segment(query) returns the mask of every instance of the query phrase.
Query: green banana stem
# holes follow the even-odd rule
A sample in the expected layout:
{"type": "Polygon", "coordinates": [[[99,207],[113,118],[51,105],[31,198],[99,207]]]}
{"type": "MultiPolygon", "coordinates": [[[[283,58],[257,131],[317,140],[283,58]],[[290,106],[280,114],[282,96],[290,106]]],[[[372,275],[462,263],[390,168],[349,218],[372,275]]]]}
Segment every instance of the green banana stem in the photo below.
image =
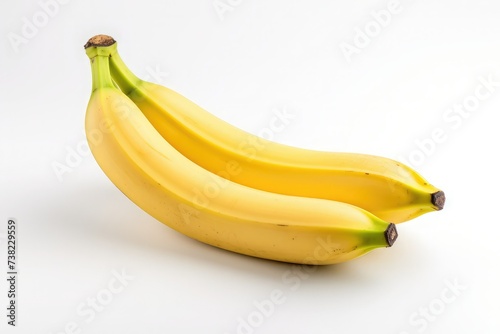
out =
{"type": "Polygon", "coordinates": [[[98,89],[103,88],[115,88],[113,81],[112,82],[109,66],[109,58],[104,56],[98,56],[91,58],[92,80],[92,92],[98,89]]]}
{"type": "Polygon", "coordinates": [[[110,56],[110,66],[112,74],[113,79],[118,85],[124,94],[129,95],[138,85],[142,80],[133,74],[126,65],[121,58],[115,48],[110,56]]]}
{"type": "Polygon", "coordinates": [[[109,57],[114,48],[116,50],[116,44],[112,38],[108,36],[99,35],[93,37],[85,45],[86,53],[91,62],[92,78],[92,92],[100,88],[114,88],[115,85],[111,77],[109,62],[109,57]]]}

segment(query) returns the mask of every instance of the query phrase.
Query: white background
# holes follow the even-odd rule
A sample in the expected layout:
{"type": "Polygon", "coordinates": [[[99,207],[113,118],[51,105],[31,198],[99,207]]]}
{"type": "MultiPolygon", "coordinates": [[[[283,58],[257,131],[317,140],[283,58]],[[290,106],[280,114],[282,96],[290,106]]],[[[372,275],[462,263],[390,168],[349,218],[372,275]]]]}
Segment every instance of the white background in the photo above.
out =
{"type": "Polygon", "coordinates": [[[0,327],[2,333],[327,333],[500,333],[500,299],[498,190],[500,178],[498,161],[500,90],[500,4],[493,0],[401,0],[382,27],[373,14],[391,8],[390,1],[279,1],[221,0],[230,10],[219,12],[212,1],[69,1],[41,0],[0,2],[0,150],[0,234],[1,240],[0,327]],[[370,153],[406,161],[448,195],[445,209],[397,226],[401,235],[393,248],[377,250],[352,262],[319,268],[308,275],[298,267],[238,255],[195,242],[149,217],[120,193],[103,174],[86,148],[83,125],[91,84],[90,68],[83,46],[90,37],[103,32],[117,39],[121,56],[138,75],[177,90],[221,118],[257,135],[266,128],[276,111],[285,109],[294,114],[292,122],[272,140],[313,149],[370,153]],[[19,243],[18,327],[7,326],[7,302],[5,228],[9,217],[17,219],[19,243]],[[452,109],[466,103],[471,111],[462,117],[452,109]],[[67,164],[71,171],[58,176],[53,166],[67,164]],[[122,271],[128,278],[121,287],[113,278],[122,271]],[[93,298],[106,302],[95,311],[88,304],[93,298]],[[279,304],[270,305],[271,295],[282,293],[279,304]],[[357,51],[350,55],[342,51],[348,44],[357,51]],[[475,97],[476,91],[489,94],[480,100],[475,97]],[[483,80],[493,82],[488,91],[483,80]],[[432,140],[433,133],[440,133],[439,140],[432,140]]]}

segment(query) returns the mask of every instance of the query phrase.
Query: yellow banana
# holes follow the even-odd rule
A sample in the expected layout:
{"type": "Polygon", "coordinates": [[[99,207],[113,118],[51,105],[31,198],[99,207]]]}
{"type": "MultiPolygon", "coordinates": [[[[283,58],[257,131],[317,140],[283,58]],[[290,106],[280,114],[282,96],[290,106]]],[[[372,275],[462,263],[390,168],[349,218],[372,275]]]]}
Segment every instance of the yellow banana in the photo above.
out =
{"type": "Polygon", "coordinates": [[[111,47],[111,76],[124,93],[128,95],[165,139],[186,157],[208,170],[241,184],[255,188],[282,194],[329,199],[349,203],[365,209],[385,220],[397,223],[409,220],[428,212],[442,209],[445,201],[444,193],[430,184],[414,170],[399,162],[382,157],[362,154],[326,152],[302,149],[279,144],[248,133],[233,126],[209,113],[188,99],[168,88],[141,80],[130,71],[119,56],[114,43],[111,47]],[[226,168],[233,164],[238,164],[240,172],[234,175],[228,175],[226,168]]]}
{"type": "MultiPolygon", "coordinates": [[[[113,183],[132,201],[156,219],[183,234],[200,241],[220,248],[247,255],[273,260],[296,263],[317,264],[329,264],[343,262],[360,256],[376,248],[391,246],[397,237],[395,225],[384,221],[363,209],[344,203],[321,199],[284,195],[251,188],[227,180],[202,168],[181,154],[162,137],[132,101],[113,85],[109,68],[110,40],[104,36],[94,36],[85,46],[86,52],[91,61],[93,87],[86,114],[85,127],[88,141],[93,155],[101,168],[113,183]]],[[[228,165],[227,173],[237,174],[240,167],[236,165],[228,165]]]]}

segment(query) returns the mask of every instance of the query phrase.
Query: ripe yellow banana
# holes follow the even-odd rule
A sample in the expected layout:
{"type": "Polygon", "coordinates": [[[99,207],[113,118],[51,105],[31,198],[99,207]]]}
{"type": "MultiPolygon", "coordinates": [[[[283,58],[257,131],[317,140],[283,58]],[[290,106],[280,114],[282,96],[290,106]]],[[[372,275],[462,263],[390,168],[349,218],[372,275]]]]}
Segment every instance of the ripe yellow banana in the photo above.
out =
{"type": "Polygon", "coordinates": [[[396,223],[407,221],[428,212],[442,209],[445,201],[444,193],[430,184],[415,171],[399,162],[382,157],[362,154],[325,152],[296,148],[272,142],[245,132],[216,117],[181,95],[165,87],[141,80],[132,73],[123,62],[116,50],[116,44],[112,45],[110,66],[112,77],[122,91],[129,96],[166,140],[186,157],[208,170],[238,183],[255,188],[282,194],[329,199],[353,204],[371,212],[382,219],[396,223]],[[239,165],[239,173],[232,175],[227,174],[228,165],[239,165]]]}
{"type": "MultiPolygon", "coordinates": [[[[109,64],[112,40],[101,35],[91,38],[85,46],[87,54],[91,61],[93,87],[86,114],[85,126],[87,137],[92,153],[99,165],[112,182],[132,201],[156,219],[183,234],[200,241],[220,248],[252,256],[285,262],[315,264],[331,264],[350,260],[377,248],[391,246],[397,237],[395,225],[387,222],[362,209],[349,204],[322,199],[292,196],[268,192],[244,186],[225,179],[202,168],[180,153],[163,138],[133,102],[115,86],[111,78],[109,64]]],[[[240,166],[228,165],[228,173],[238,174],[240,166]]]]}

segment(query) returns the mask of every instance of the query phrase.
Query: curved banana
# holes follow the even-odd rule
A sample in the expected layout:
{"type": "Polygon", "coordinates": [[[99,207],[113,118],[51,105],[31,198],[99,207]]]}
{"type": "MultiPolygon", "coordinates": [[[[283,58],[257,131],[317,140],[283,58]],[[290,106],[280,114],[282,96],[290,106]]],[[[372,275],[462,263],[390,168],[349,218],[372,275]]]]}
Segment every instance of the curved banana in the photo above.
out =
{"type": "MultiPolygon", "coordinates": [[[[109,69],[109,40],[101,36],[95,36],[85,46],[87,54],[91,60],[93,89],[87,109],[85,124],[87,137],[92,153],[99,165],[112,182],[132,201],[156,219],[183,234],[200,241],[220,248],[247,255],[273,260],[296,263],[319,264],[331,264],[350,260],[377,248],[391,246],[397,237],[395,225],[384,221],[364,210],[348,204],[320,199],[283,195],[250,188],[227,180],[202,168],[178,152],[160,135],[132,101],[113,85],[109,69]]],[[[237,166],[232,166],[227,171],[237,173],[237,166]]]]}
{"type": "Polygon", "coordinates": [[[118,85],[138,106],[153,125],[170,144],[194,162],[212,172],[227,177],[226,169],[229,164],[238,164],[240,172],[235,175],[230,175],[230,180],[250,187],[283,194],[329,199],[349,203],[366,209],[384,220],[399,223],[412,219],[425,213],[442,209],[445,201],[444,193],[430,184],[414,170],[396,161],[382,157],[361,154],[325,152],[302,149],[275,143],[253,135],[239,129],[216,117],[181,95],[165,87],[141,80],[128,69],[118,54],[115,42],[111,47],[111,70],[112,78],[118,85]]]}

